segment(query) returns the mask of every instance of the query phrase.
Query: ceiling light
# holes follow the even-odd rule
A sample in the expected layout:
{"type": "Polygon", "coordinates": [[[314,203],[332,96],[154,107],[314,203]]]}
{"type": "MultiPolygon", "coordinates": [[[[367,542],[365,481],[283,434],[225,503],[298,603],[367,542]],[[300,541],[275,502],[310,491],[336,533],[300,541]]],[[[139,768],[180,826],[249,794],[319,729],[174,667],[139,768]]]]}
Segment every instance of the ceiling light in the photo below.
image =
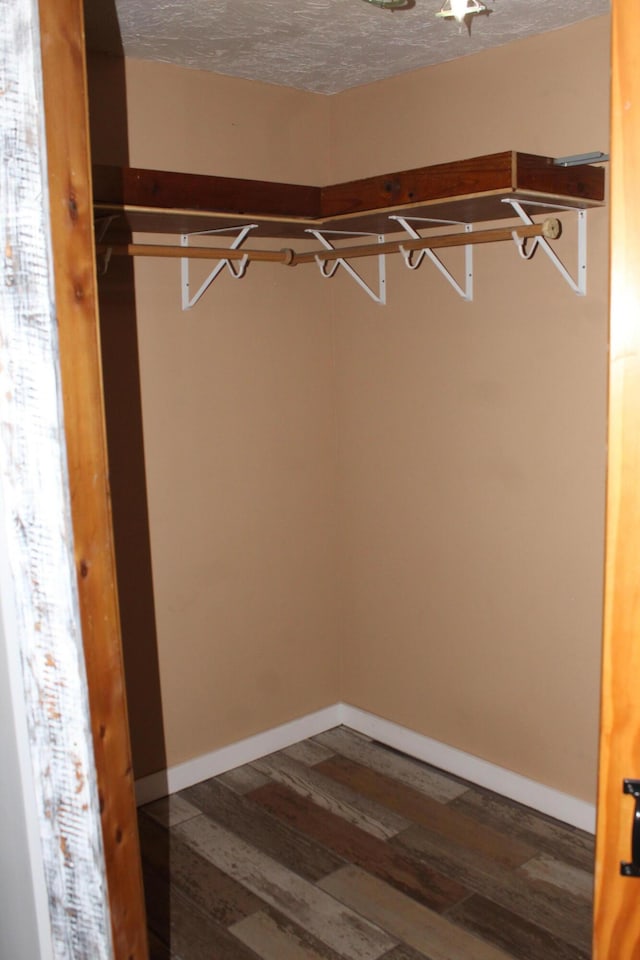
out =
{"type": "Polygon", "coordinates": [[[489,12],[485,3],[480,0],[445,0],[441,9],[436,16],[443,18],[454,18],[459,23],[464,22],[467,17],[471,17],[477,14],[485,13],[489,12]]]}
{"type": "Polygon", "coordinates": [[[398,9],[407,9],[413,7],[415,4],[415,0],[366,0],[366,2],[383,9],[387,9],[392,11],[398,9]]]}

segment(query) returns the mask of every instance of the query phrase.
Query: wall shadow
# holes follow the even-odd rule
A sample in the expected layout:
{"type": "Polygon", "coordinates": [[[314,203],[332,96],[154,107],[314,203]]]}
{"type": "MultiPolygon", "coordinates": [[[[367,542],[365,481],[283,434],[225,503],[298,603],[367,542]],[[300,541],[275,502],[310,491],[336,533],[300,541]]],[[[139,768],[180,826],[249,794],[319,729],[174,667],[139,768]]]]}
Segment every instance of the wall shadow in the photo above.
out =
{"type": "MultiPolygon", "coordinates": [[[[141,391],[133,264],[131,258],[113,257],[105,273],[98,260],[98,294],[107,442],[124,663],[134,775],[137,779],[167,768],[154,600],[144,447],[141,391]]],[[[85,11],[90,128],[93,163],[128,166],[129,156],[125,66],[114,0],[86,0],[85,11]]],[[[170,946],[169,881],[169,845],[166,830],[154,835],[154,851],[146,850],[148,831],[140,830],[148,919],[158,940],[170,946]]],[[[113,224],[119,239],[126,239],[121,225],[113,224]]]]}

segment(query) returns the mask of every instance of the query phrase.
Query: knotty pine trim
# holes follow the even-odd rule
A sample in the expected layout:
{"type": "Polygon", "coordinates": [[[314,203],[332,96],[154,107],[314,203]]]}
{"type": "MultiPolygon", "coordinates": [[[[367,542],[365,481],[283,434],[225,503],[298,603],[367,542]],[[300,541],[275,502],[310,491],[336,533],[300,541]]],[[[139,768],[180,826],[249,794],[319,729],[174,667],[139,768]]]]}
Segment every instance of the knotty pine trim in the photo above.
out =
{"type": "Polygon", "coordinates": [[[77,577],[90,705],[115,960],[145,960],[148,956],[146,929],[122,657],[106,447],[92,222],[92,198],[82,0],[40,0],[43,77],[56,302],[59,333],[62,386],[77,577]]]}

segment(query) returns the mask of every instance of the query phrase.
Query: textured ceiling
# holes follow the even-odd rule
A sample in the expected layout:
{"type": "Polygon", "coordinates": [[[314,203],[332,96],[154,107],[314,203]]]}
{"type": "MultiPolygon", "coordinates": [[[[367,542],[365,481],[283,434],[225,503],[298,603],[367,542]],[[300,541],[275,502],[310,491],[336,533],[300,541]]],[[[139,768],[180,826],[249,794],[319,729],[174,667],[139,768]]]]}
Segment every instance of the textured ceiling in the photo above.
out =
{"type": "Polygon", "coordinates": [[[609,11],[609,0],[487,0],[489,14],[474,17],[468,30],[454,21],[435,18],[442,0],[416,0],[407,10],[383,10],[363,0],[86,0],[87,39],[90,48],[142,59],[155,60],[327,94],[469,54],[536,33],[556,29],[609,11]]]}

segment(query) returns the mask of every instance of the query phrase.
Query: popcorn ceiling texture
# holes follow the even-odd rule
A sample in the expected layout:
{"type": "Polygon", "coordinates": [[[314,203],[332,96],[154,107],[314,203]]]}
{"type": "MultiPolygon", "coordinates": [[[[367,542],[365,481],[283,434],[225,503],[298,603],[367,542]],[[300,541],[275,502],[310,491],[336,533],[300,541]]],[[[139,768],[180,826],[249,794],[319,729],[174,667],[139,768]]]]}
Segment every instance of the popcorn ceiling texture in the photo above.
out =
{"type": "Polygon", "coordinates": [[[417,0],[409,10],[392,11],[381,9],[361,0],[163,0],[116,0],[117,20],[106,9],[108,0],[88,0],[85,13],[89,48],[140,59],[155,60],[328,95],[439,62],[454,59],[533,34],[560,28],[581,20],[608,13],[610,0],[486,0],[491,13],[473,18],[469,31],[454,21],[435,18],[441,0],[417,0]]]}

